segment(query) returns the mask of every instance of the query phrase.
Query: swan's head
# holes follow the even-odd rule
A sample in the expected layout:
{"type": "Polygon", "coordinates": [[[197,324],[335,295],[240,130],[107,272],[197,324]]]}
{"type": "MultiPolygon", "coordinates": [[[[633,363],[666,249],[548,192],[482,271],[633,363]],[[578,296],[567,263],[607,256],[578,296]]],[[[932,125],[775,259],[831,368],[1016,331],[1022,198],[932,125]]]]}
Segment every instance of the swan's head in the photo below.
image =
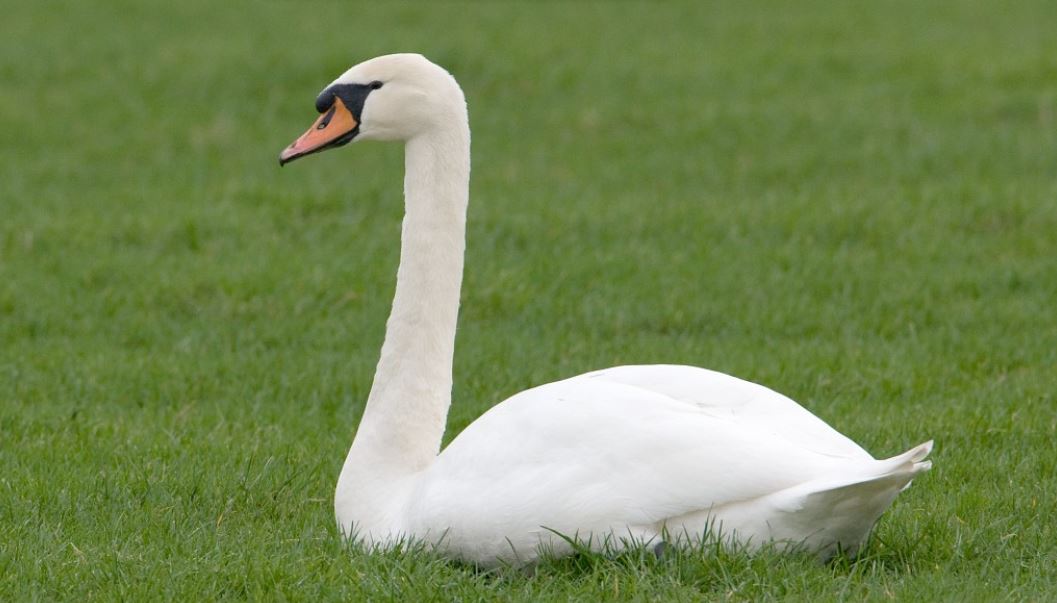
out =
{"type": "Polygon", "coordinates": [[[345,145],[355,140],[407,140],[456,123],[466,124],[465,100],[459,86],[447,71],[418,54],[394,54],[374,58],[352,67],[323,90],[316,99],[315,108],[321,114],[312,127],[280,153],[280,165],[313,153],[345,145]]]}

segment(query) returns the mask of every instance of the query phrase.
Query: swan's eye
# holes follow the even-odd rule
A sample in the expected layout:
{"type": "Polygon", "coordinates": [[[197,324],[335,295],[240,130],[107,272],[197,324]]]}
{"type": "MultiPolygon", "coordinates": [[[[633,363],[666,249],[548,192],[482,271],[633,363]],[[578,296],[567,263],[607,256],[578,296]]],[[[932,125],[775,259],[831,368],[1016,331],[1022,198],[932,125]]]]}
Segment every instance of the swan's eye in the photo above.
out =
{"type": "Polygon", "coordinates": [[[327,127],[332,119],[334,115],[336,110],[336,106],[332,106],[327,113],[319,122],[316,128],[317,130],[321,130],[327,127]]]}
{"type": "Polygon", "coordinates": [[[380,89],[384,84],[383,82],[376,80],[369,83],[371,84],[368,85],[370,89],[375,90],[380,89]]]}

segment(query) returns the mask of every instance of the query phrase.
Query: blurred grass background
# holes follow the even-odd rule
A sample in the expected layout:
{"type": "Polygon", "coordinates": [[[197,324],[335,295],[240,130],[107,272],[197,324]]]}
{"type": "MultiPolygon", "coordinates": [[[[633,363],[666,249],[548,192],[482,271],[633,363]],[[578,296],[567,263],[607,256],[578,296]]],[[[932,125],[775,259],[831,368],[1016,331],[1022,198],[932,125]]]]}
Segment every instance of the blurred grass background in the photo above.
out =
{"type": "Polygon", "coordinates": [[[3,3],[0,66],[0,598],[8,600],[265,598],[302,600],[575,599],[1050,599],[1057,581],[1057,400],[1057,241],[1057,15],[1049,2],[549,3],[3,3]],[[692,363],[735,374],[786,393],[881,457],[936,437],[935,470],[904,494],[881,522],[863,560],[826,567],[798,558],[674,555],[670,560],[573,560],[545,565],[534,576],[481,574],[419,554],[371,556],[341,547],[332,524],[331,491],[372,377],[392,292],[401,214],[401,150],[397,145],[359,144],[279,170],[276,153],[312,122],[315,93],[349,66],[374,54],[418,51],[452,71],[467,92],[474,138],[469,244],[448,440],[495,402],[534,384],[617,363],[692,363]]]}

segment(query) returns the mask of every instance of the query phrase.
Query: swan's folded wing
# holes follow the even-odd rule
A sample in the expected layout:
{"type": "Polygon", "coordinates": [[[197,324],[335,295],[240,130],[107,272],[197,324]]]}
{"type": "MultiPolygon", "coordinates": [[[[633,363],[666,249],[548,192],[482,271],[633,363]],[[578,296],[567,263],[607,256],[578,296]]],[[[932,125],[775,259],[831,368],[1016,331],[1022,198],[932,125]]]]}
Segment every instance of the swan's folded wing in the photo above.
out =
{"type": "Polygon", "coordinates": [[[800,447],[822,454],[868,460],[873,458],[856,443],[842,434],[789,398],[766,387],[722,373],[698,367],[671,365],[637,365],[610,368],[581,375],[574,379],[603,380],[639,387],[697,407],[711,415],[736,421],[787,440],[800,447]]]}
{"type": "Polygon", "coordinates": [[[409,516],[423,518],[412,530],[417,535],[442,530],[458,549],[462,542],[480,544],[497,535],[516,539],[551,529],[568,535],[638,526],[647,531],[669,518],[730,502],[763,496],[829,474],[838,474],[865,461],[859,458],[821,454],[796,444],[795,439],[778,437],[742,415],[725,416],[714,408],[690,403],[636,385],[598,377],[594,373],[524,391],[490,410],[455,439],[423,476],[409,516]]]}

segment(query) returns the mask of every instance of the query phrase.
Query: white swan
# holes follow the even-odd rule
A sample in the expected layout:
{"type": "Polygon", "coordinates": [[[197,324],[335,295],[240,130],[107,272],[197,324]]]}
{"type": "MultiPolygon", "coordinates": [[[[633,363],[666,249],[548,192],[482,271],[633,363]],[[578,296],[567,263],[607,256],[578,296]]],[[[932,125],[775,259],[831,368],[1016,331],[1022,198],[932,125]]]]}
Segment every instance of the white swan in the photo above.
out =
{"type": "Polygon", "coordinates": [[[559,534],[597,545],[618,546],[631,542],[657,543],[666,535],[693,541],[710,528],[751,547],[769,541],[793,543],[828,556],[839,549],[856,552],[880,515],[917,474],[929,469],[930,441],[887,460],[878,460],[793,401],[762,386],[705,369],[682,366],[624,366],[593,372],[526,390],[491,408],[438,454],[450,402],[453,352],[462,275],[470,161],[470,137],[465,99],[454,78],[419,54],[398,54],[374,58],[351,68],[318,95],[315,108],[322,114],[311,128],[281,153],[280,163],[360,139],[401,140],[406,144],[405,209],[395,296],[371,392],[335,491],[335,511],[341,532],[384,546],[410,538],[430,542],[448,555],[487,566],[499,560],[529,562],[544,548],[559,554],[572,549],[559,534]]]}

